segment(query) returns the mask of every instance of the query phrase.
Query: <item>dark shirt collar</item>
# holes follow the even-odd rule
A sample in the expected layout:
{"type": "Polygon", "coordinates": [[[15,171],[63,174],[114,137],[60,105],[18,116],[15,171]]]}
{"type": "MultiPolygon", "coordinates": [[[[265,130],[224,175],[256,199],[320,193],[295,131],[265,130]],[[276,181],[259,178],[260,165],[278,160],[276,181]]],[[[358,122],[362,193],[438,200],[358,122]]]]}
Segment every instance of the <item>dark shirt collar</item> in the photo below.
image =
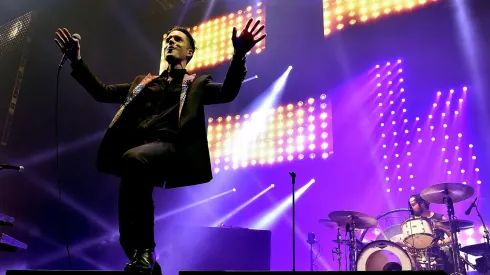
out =
{"type": "MultiPolygon", "coordinates": [[[[185,69],[172,69],[170,73],[171,78],[182,77],[186,74],[187,74],[187,70],[185,69]]],[[[162,72],[161,77],[169,77],[169,75],[168,70],[166,70],[162,72]]]]}

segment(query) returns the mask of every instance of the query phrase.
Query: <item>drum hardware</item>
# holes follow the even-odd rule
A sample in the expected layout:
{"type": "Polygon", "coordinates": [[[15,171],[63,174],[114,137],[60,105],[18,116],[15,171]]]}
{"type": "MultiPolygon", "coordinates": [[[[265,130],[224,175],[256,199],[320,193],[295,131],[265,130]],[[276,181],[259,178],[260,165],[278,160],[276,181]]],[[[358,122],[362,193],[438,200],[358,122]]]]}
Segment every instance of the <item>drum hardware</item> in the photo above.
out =
{"type": "Polygon", "coordinates": [[[338,266],[338,270],[341,271],[342,271],[342,259],[341,244],[343,244],[340,232],[340,227],[338,227],[337,230],[337,239],[333,241],[337,243],[337,247],[332,250],[332,257],[335,253],[337,256],[338,266]]]}
{"type": "Polygon", "coordinates": [[[475,268],[479,273],[484,274],[490,274],[490,259],[488,254],[485,258],[485,256],[483,257],[478,258],[475,260],[476,264],[475,268]]]}
{"type": "Polygon", "coordinates": [[[487,227],[486,226],[478,207],[478,204],[476,203],[474,203],[474,207],[481,222],[483,227],[485,243],[490,245],[490,234],[487,227]]]}
{"type": "Polygon", "coordinates": [[[476,259],[476,264],[473,268],[480,273],[485,274],[490,274],[490,235],[487,226],[486,226],[478,207],[478,202],[477,204],[475,199],[475,201],[467,211],[468,216],[471,212],[471,207],[475,208],[478,217],[483,227],[484,235],[483,237],[486,242],[478,244],[463,247],[461,250],[463,252],[475,256],[482,256],[476,259]]]}
{"type": "Polygon", "coordinates": [[[470,262],[468,258],[468,254],[465,254],[464,258],[461,254],[460,256],[461,260],[465,263],[465,265],[470,267],[474,269],[475,270],[477,269],[475,265],[470,262]]]}
{"type": "Polygon", "coordinates": [[[317,243],[318,243],[315,237],[315,233],[313,232],[309,232],[308,235],[307,243],[310,244],[310,271],[313,271],[313,267],[315,266],[314,261],[315,260],[313,256],[313,245],[317,243]]]}
{"type": "Polygon", "coordinates": [[[490,244],[486,243],[481,243],[479,244],[469,245],[461,248],[460,251],[473,256],[478,257],[480,257],[475,259],[476,265],[472,266],[471,267],[479,272],[479,273],[484,274],[490,274],[490,244]]]}
{"type": "Polygon", "coordinates": [[[467,199],[474,194],[474,189],[470,186],[459,183],[441,183],[423,189],[420,195],[422,198],[428,202],[440,204],[445,204],[448,212],[449,225],[451,234],[452,248],[452,256],[455,269],[453,274],[464,274],[466,273],[461,264],[459,244],[457,233],[460,231],[457,227],[455,222],[454,203],[456,203],[467,199]]]}
{"type": "Polygon", "coordinates": [[[358,241],[355,234],[356,229],[366,229],[376,227],[378,223],[376,219],[373,218],[366,214],[359,212],[347,210],[348,211],[336,211],[329,213],[329,218],[333,221],[337,223],[339,227],[345,227],[345,231],[349,234],[349,271],[356,271],[356,266],[358,251],[358,241]]]}

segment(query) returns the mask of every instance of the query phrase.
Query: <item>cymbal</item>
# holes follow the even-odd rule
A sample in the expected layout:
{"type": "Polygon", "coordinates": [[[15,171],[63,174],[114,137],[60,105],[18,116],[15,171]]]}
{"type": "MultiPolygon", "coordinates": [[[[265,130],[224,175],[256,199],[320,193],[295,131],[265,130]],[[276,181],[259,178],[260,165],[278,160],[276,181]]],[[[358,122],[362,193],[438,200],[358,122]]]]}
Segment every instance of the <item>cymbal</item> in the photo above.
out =
{"type": "Polygon", "coordinates": [[[465,200],[471,197],[474,193],[474,188],[468,185],[460,183],[443,183],[439,184],[433,185],[422,190],[420,194],[421,197],[428,202],[432,203],[441,204],[445,204],[444,197],[450,197],[454,203],[460,202],[465,200]]]}
{"type": "Polygon", "coordinates": [[[481,256],[490,255],[490,245],[486,243],[481,243],[479,244],[469,245],[461,248],[460,251],[461,251],[470,255],[475,256],[481,256]]]}
{"type": "Polygon", "coordinates": [[[333,221],[337,223],[340,227],[344,227],[348,224],[352,225],[355,222],[356,229],[366,229],[376,227],[378,223],[376,219],[366,214],[360,212],[354,211],[346,210],[344,211],[334,211],[329,214],[329,218],[333,221]]]}
{"type": "MultiPolygon", "coordinates": [[[[454,220],[453,223],[456,229],[457,228],[461,230],[466,230],[474,227],[474,223],[472,221],[466,220],[454,220]]],[[[450,230],[450,224],[449,220],[443,220],[445,221],[441,221],[435,222],[435,226],[440,228],[450,230]]]]}

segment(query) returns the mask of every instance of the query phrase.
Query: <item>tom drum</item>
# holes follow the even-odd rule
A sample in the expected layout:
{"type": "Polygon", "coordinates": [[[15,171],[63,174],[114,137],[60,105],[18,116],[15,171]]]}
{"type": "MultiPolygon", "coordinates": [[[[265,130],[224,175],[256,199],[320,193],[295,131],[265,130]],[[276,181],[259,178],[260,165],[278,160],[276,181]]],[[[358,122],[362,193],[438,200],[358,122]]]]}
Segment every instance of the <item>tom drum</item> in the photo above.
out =
{"type": "Polygon", "coordinates": [[[406,220],[401,224],[404,241],[404,243],[407,247],[417,249],[427,249],[433,245],[434,237],[433,225],[432,225],[431,221],[425,218],[418,218],[414,217],[406,220]]]}

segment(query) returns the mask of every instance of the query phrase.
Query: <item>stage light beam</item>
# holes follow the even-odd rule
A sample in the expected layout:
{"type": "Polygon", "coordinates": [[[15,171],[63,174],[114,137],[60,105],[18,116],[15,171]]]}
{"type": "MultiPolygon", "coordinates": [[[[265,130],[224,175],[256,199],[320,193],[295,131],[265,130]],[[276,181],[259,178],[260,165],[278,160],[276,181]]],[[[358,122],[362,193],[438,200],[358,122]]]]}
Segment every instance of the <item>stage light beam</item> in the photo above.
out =
{"type": "MultiPolygon", "coordinates": [[[[278,217],[286,211],[292,204],[292,194],[281,201],[280,203],[264,216],[260,218],[256,221],[252,223],[252,225],[248,228],[257,229],[268,229],[277,221],[278,217]]],[[[311,179],[310,181],[295,192],[295,202],[300,198],[313,183],[315,183],[315,179],[311,179]]]]}
{"type": "Polygon", "coordinates": [[[272,184],[251,198],[234,209],[228,213],[223,217],[217,220],[211,224],[211,227],[215,227],[219,226],[224,223],[232,217],[234,216],[242,210],[267,192],[275,186],[272,184]]]}

